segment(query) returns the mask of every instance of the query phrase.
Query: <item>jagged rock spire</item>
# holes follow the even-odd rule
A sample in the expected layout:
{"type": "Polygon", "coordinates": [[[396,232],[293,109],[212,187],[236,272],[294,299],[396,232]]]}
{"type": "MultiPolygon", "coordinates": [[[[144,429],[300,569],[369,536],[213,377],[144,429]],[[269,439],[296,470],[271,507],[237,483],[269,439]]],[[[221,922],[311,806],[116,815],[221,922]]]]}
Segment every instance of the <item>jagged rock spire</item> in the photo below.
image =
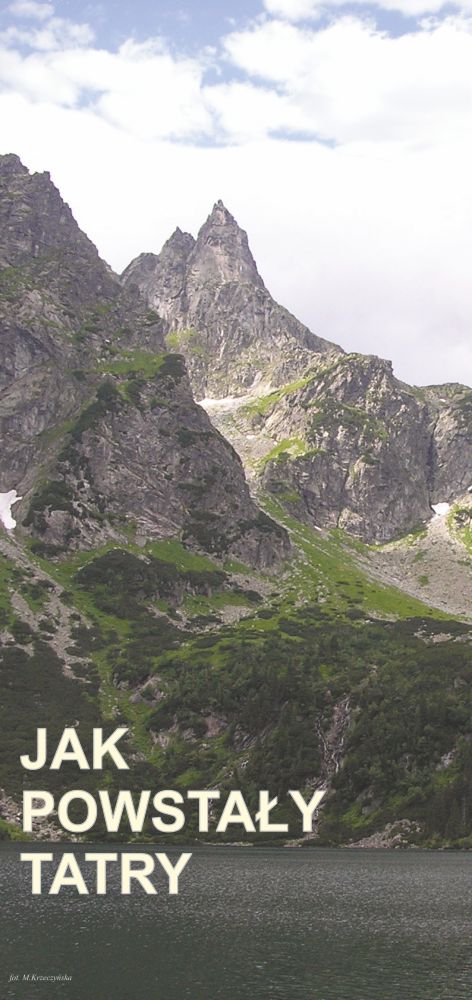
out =
{"type": "Polygon", "coordinates": [[[199,232],[197,241],[189,264],[193,272],[197,271],[199,280],[217,279],[223,283],[234,281],[251,283],[260,287],[265,287],[258,272],[256,264],[249,247],[247,234],[238,224],[220,199],[215,204],[211,213],[199,232]]]}
{"type": "Polygon", "coordinates": [[[133,261],[124,273],[123,281],[138,286],[150,306],[164,319],[172,339],[171,343],[184,353],[191,381],[197,398],[242,395],[256,380],[276,386],[293,378],[313,359],[313,354],[340,350],[312,333],[292,315],[274,301],[259,274],[248,243],[248,236],[220,199],[197,234],[197,240],[177,229],[158,256],[146,255],[133,261]]]}

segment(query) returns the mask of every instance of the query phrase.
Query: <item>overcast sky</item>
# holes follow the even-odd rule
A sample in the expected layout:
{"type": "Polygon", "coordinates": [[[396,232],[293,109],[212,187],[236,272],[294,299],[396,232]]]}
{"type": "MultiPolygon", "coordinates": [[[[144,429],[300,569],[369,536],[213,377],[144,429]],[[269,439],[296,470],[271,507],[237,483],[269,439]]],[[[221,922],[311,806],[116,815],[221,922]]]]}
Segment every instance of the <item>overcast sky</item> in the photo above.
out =
{"type": "Polygon", "coordinates": [[[78,220],[108,262],[120,272],[139,251],[157,251],[177,225],[195,234],[219,197],[247,231],[261,273],[271,293],[317,333],[347,348],[392,358],[398,377],[418,384],[445,381],[472,382],[472,0],[446,4],[438,0],[350,0],[144,0],[101,2],[15,0],[0,7],[0,152],[17,152],[29,169],[49,171],[78,220]]]}

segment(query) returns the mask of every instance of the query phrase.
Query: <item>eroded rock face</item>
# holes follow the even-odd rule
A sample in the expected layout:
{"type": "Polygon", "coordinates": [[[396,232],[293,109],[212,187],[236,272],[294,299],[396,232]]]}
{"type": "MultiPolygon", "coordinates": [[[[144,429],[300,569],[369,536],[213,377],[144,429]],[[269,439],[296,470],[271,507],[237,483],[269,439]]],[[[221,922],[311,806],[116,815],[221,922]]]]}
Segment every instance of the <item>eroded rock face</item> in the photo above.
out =
{"type": "Polygon", "coordinates": [[[418,526],[431,516],[431,505],[463,494],[472,483],[472,391],[460,386],[413,388],[395,379],[390,363],[377,358],[343,353],[339,348],[316,337],[273,301],[259,275],[245,235],[225,207],[219,201],[196,239],[177,231],[158,256],[146,255],[133,262],[122,277],[126,288],[137,286],[152,307],[162,314],[169,330],[166,341],[185,353],[194,390],[202,398],[214,423],[239,449],[251,478],[277,497],[296,516],[318,526],[340,527],[366,540],[387,541],[418,526]]]}
{"type": "Polygon", "coordinates": [[[431,517],[433,504],[451,501],[469,487],[472,477],[472,429],[467,410],[472,393],[464,387],[442,387],[447,399],[435,390],[410,387],[394,378],[391,364],[375,357],[346,355],[331,364],[321,364],[306,372],[300,386],[256,402],[240,415],[257,434],[272,440],[273,444],[256,470],[265,487],[301,518],[319,526],[340,527],[365,540],[383,542],[416,528],[431,517]]]}
{"type": "Polygon", "coordinates": [[[34,259],[43,258],[53,252],[62,252],[73,257],[76,265],[79,257],[88,262],[97,262],[99,258],[97,250],[76,224],[69,207],[62,199],[48,172],[31,174],[16,155],[8,154],[0,159],[1,220],[0,241],[0,260],[3,267],[24,264],[29,266],[34,259]]]}
{"type": "Polygon", "coordinates": [[[257,565],[269,565],[289,549],[286,533],[261,515],[250,497],[240,459],[193,400],[183,359],[168,350],[164,341],[165,323],[149,308],[137,289],[124,288],[80,229],[47,174],[30,174],[15,156],[0,157],[0,380],[1,486],[4,492],[15,487],[24,498],[17,515],[46,543],[63,549],[91,545],[119,535],[125,526],[135,525],[142,538],[178,537],[218,554],[234,553],[257,565]]]}
{"type": "Polygon", "coordinates": [[[168,324],[173,325],[178,311],[184,308],[184,296],[187,262],[196,242],[193,237],[177,228],[165,245],[160,255],[149,253],[141,254],[129,265],[123,275],[123,281],[125,285],[137,287],[151,305],[155,307],[168,324]],[[148,294],[149,288],[153,288],[153,294],[148,294]]]}
{"type": "Polygon", "coordinates": [[[270,566],[289,550],[285,532],[259,512],[250,498],[240,460],[230,444],[215,430],[205,412],[193,402],[183,360],[179,355],[166,355],[161,370],[146,380],[115,377],[101,383],[95,398],[77,420],[57,457],[53,481],[33,496],[27,521],[45,543],[72,549],[85,545],[96,546],[132,526],[137,539],[175,538],[220,557],[235,555],[252,565],[270,566]]]}
{"type": "Polygon", "coordinates": [[[49,457],[51,436],[60,436],[60,429],[90,396],[92,383],[102,364],[122,349],[138,345],[152,351],[165,351],[162,322],[156,317],[149,321],[148,311],[137,295],[124,292],[117,278],[100,258],[94,246],[79,229],[70,211],[47,174],[30,174],[15,156],[0,157],[0,381],[0,428],[3,442],[0,457],[0,476],[29,488],[34,481],[39,465],[49,457]]]}
{"type": "Polygon", "coordinates": [[[433,438],[431,448],[431,493],[432,503],[450,502],[467,491],[472,487],[472,389],[457,384],[427,387],[426,393],[429,406],[434,410],[435,418],[433,438]]]}
{"type": "Polygon", "coordinates": [[[193,388],[197,398],[241,395],[260,380],[273,385],[281,384],[302,370],[316,354],[342,350],[316,336],[273,300],[259,274],[248,244],[247,236],[222,203],[217,202],[194,242],[192,237],[177,230],[158,256],[144,254],[131,263],[121,278],[126,288],[137,287],[144,294],[149,305],[165,318],[168,329],[168,343],[185,354],[193,388]]]}
{"type": "Polygon", "coordinates": [[[261,476],[270,492],[284,496],[289,489],[295,494],[291,502],[300,515],[321,526],[340,527],[367,540],[385,541],[400,531],[416,527],[421,520],[430,515],[430,450],[434,416],[412,391],[404,388],[394,379],[390,364],[375,358],[346,357],[329,369],[320,369],[304,387],[280,400],[266,420],[266,428],[279,440],[287,440],[288,446],[266,462],[261,476]],[[298,455],[291,457],[289,441],[299,439],[298,455]]]}

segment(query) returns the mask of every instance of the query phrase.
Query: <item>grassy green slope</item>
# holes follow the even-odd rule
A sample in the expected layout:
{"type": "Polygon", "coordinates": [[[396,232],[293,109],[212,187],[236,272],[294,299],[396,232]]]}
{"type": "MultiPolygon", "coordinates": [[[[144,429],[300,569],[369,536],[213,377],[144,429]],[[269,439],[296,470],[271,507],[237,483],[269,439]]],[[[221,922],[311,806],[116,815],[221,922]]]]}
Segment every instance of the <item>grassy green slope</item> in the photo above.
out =
{"type": "Polygon", "coordinates": [[[76,555],[54,562],[30,556],[33,579],[3,557],[0,568],[0,603],[5,631],[15,636],[15,645],[3,647],[2,686],[8,695],[0,707],[6,765],[0,769],[0,785],[14,796],[21,780],[11,752],[24,752],[34,729],[48,715],[56,731],[73,717],[80,719],[85,731],[93,724],[130,724],[134,756],[133,787],[242,787],[249,799],[265,786],[282,797],[289,788],[307,788],[320,777],[332,788],[319,825],[321,843],[346,843],[382,829],[387,823],[406,818],[419,825],[412,837],[421,844],[469,844],[472,789],[471,713],[472,667],[470,627],[437,612],[397,590],[381,586],[366,577],[359,546],[336,532],[328,536],[311,530],[286,516],[272,504],[268,512],[286,523],[299,554],[276,579],[244,577],[245,566],[222,567],[185,549],[178,541],[155,543],[144,550],[130,544],[76,555]],[[90,628],[76,624],[73,639],[76,655],[88,663],[88,687],[65,677],[57,657],[48,655],[45,635],[23,634],[11,605],[11,592],[31,587],[30,607],[42,597],[33,575],[47,572],[60,586],[71,611],[85,616],[90,628]],[[238,621],[225,613],[236,609],[245,613],[238,621]]]}

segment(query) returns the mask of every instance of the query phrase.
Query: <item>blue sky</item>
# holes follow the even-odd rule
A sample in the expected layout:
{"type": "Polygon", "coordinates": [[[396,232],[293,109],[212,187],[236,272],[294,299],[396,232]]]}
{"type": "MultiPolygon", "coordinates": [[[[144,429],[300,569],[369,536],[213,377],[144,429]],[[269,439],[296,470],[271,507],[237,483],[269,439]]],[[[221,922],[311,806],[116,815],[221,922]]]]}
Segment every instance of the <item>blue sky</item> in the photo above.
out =
{"type": "Polygon", "coordinates": [[[369,5],[355,0],[239,0],[238,4],[213,0],[80,4],[72,0],[9,0],[0,6],[0,152],[16,151],[31,170],[49,170],[79,222],[118,272],[140,251],[158,251],[176,225],[195,233],[220,196],[248,232],[262,275],[273,294],[318,333],[346,347],[391,358],[400,377],[419,383],[464,380],[472,384],[472,287],[470,269],[472,138],[472,0],[445,5],[439,0],[377,0],[369,5]]]}
{"type": "MultiPolygon", "coordinates": [[[[199,46],[206,44],[215,44],[231,25],[242,26],[262,13],[263,7],[259,0],[200,0],[152,0],[136,0],[131,4],[125,0],[86,4],[68,0],[61,0],[55,6],[59,13],[76,21],[85,20],[95,25],[98,39],[102,44],[117,43],[132,33],[144,39],[150,35],[164,33],[180,45],[199,46]]],[[[418,21],[418,16],[411,16],[404,10],[386,9],[370,3],[363,3],[360,8],[363,15],[373,17],[381,27],[396,34],[404,33],[418,21]]],[[[346,3],[338,7],[340,15],[347,12],[359,13],[359,6],[346,3]]],[[[443,15],[454,10],[455,5],[445,3],[442,8],[443,15]]],[[[320,21],[326,20],[326,15],[320,21]]]]}
{"type": "MultiPolygon", "coordinates": [[[[94,4],[84,4],[68,0],[62,0],[56,6],[59,13],[76,21],[86,20],[94,26],[98,43],[108,48],[117,45],[131,35],[141,40],[156,34],[162,34],[181,50],[193,52],[206,45],[217,45],[220,38],[232,27],[241,27],[262,14],[262,6],[259,0],[238,0],[232,3],[221,0],[175,0],[152,0],[136,0],[131,4],[125,0],[116,0],[94,4]]],[[[379,26],[395,34],[401,34],[415,26],[417,20],[400,11],[386,11],[367,3],[362,8],[362,13],[375,18],[379,26]]],[[[348,3],[338,9],[340,13],[352,11],[353,7],[348,3]]],[[[319,20],[326,23],[326,15],[319,20]]]]}
{"type": "MultiPolygon", "coordinates": [[[[60,0],[54,5],[58,15],[77,22],[86,21],[95,27],[98,41],[107,47],[117,44],[132,34],[142,39],[154,34],[163,34],[171,38],[179,45],[198,46],[217,43],[219,38],[232,26],[243,26],[263,13],[263,4],[257,0],[238,0],[234,2],[223,2],[219,0],[183,0],[175,2],[168,0],[136,0],[131,4],[125,0],[115,0],[111,2],[81,3],[74,0],[60,0]]],[[[406,26],[417,19],[406,16],[404,11],[387,11],[366,2],[362,7],[362,12],[375,18],[384,26],[389,27],[394,31],[404,31],[406,26]]],[[[2,4],[4,19],[11,20],[10,4],[2,4]]],[[[355,10],[351,4],[347,3],[339,7],[339,13],[355,10]]]]}
{"type": "MultiPolygon", "coordinates": [[[[57,15],[75,22],[87,22],[93,27],[97,44],[109,49],[117,48],[129,36],[141,41],[160,34],[181,52],[196,53],[206,46],[218,46],[221,37],[233,28],[240,29],[267,13],[261,0],[175,0],[135,0],[131,4],[125,0],[112,0],[112,2],[80,3],[75,0],[58,0],[54,5],[57,15]]],[[[408,14],[406,0],[400,1],[403,10],[385,9],[380,0],[378,5],[359,1],[353,5],[339,1],[335,8],[336,15],[354,14],[373,19],[380,28],[395,36],[417,29],[420,16],[408,14]]],[[[326,25],[334,13],[329,5],[321,9],[317,21],[318,26],[326,25]]],[[[12,21],[11,3],[3,3],[1,10],[2,23],[6,25],[12,21]]],[[[445,3],[440,13],[444,15],[458,9],[456,5],[445,3]]],[[[302,23],[309,23],[311,18],[302,18],[302,23]]],[[[393,1],[387,7],[394,7],[393,1]]]]}
{"type": "MultiPolygon", "coordinates": [[[[142,40],[152,35],[163,34],[181,49],[192,52],[206,45],[217,45],[219,38],[231,27],[231,18],[242,24],[260,13],[260,4],[251,0],[241,0],[237,3],[226,3],[215,0],[202,0],[201,4],[185,0],[157,0],[151,3],[146,0],[137,0],[132,4],[121,0],[111,3],[104,3],[94,9],[98,13],[91,13],[90,18],[97,26],[98,39],[106,46],[112,38],[118,43],[131,34],[142,40]]],[[[72,8],[74,19],[79,19],[84,8],[81,4],[70,2],[66,6],[72,8]]]]}

